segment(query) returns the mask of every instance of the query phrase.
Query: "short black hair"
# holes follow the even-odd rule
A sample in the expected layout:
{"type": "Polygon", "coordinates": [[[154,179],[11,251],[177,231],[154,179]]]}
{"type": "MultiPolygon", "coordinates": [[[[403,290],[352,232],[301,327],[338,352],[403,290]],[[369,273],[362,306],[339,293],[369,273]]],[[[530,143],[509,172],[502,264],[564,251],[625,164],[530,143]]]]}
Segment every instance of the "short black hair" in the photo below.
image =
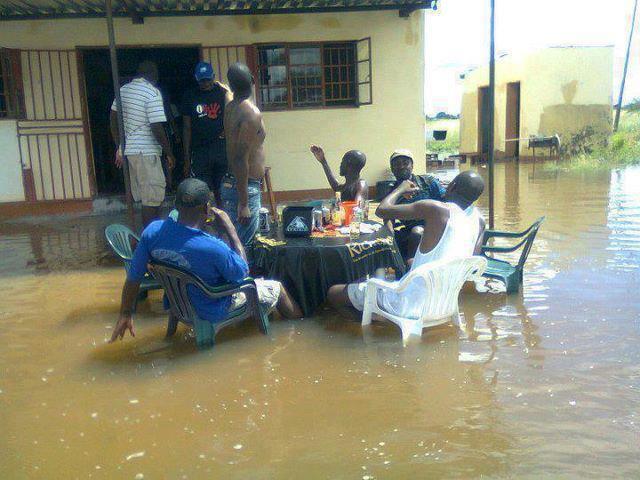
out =
{"type": "Polygon", "coordinates": [[[253,77],[249,68],[244,63],[237,62],[230,66],[227,72],[227,78],[232,91],[235,93],[249,93],[253,84],[253,77]]]}
{"type": "Polygon", "coordinates": [[[211,197],[211,192],[208,186],[204,181],[194,178],[187,178],[179,184],[176,191],[175,204],[177,208],[193,208],[208,204],[211,197]]]}
{"type": "Polygon", "coordinates": [[[484,180],[477,172],[471,170],[462,172],[455,177],[452,182],[455,182],[455,195],[471,203],[475,202],[480,197],[484,190],[485,185],[484,180]]]}
{"type": "Polygon", "coordinates": [[[350,166],[359,173],[364,167],[366,163],[366,155],[362,151],[356,150],[351,150],[346,152],[343,159],[347,161],[350,166]]]}

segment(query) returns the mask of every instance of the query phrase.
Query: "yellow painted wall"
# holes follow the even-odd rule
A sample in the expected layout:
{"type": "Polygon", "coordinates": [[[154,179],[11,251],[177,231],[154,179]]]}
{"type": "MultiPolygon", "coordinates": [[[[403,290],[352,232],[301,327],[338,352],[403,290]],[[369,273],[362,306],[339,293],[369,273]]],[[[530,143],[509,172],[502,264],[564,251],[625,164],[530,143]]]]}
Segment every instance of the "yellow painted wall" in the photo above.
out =
{"type": "MultiPolygon", "coordinates": [[[[519,81],[521,85],[520,138],[535,135],[552,135],[556,133],[566,137],[588,125],[593,125],[598,131],[610,132],[612,100],[613,47],[558,47],[545,49],[525,56],[507,56],[496,61],[496,104],[494,132],[496,151],[505,152],[506,106],[507,83],[519,81]]],[[[460,135],[462,152],[477,152],[478,132],[478,87],[488,86],[488,67],[481,67],[467,74],[463,82],[460,135]]],[[[532,155],[525,142],[521,142],[520,155],[532,155]]]]}
{"type": "MultiPolygon", "coordinates": [[[[416,156],[416,170],[424,172],[425,145],[424,138],[424,61],[424,12],[415,12],[409,19],[399,18],[398,12],[382,12],[290,15],[146,18],[143,25],[133,25],[129,19],[117,19],[115,27],[118,44],[137,45],[198,44],[209,46],[278,42],[355,40],[367,37],[372,38],[373,105],[346,109],[305,110],[265,113],[267,162],[271,167],[275,190],[301,190],[327,187],[322,170],[307,150],[311,142],[324,146],[331,164],[337,168],[340,158],[345,151],[356,148],[366,152],[368,160],[364,173],[370,184],[382,178],[388,165],[389,154],[396,148],[410,148],[416,156]]],[[[74,48],[80,46],[104,46],[108,43],[105,21],[98,19],[74,20],[0,22],[0,45],[18,48],[74,48]]]]}

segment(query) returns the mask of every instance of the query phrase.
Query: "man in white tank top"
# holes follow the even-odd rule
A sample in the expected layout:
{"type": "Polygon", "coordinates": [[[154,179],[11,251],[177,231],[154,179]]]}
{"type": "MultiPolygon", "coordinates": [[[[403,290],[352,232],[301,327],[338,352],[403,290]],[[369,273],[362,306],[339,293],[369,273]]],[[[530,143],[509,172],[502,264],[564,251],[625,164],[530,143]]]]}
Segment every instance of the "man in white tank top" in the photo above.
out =
{"type": "MultiPolygon", "coordinates": [[[[443,201],[423,200],[408,204],[396,204],[400,198],[414,194],[418,187],[408,180],[403,182],[381,202],[376,211],[377,216],[387,219],[424,221],[425,226],[419,246],[411,265],[412,269],[428,262],[480,254],[485,226],[484,220],[473,204],[483,192],[484,182],[481,176],[471,171],[465,171],[456,176],[448,186],[443,201]]],[[[335,307],[351,306],[361,311],[364,305],[366,281],[347,285],[333,285],[328,292],[328,300],[335,307]]],[[[401,297],[411,297],[415,300],[398,297],[381,299],[384,307],[401,316],[411,317],[410,306],[416,303],[414,293],[407,291],[401,297]]]]}

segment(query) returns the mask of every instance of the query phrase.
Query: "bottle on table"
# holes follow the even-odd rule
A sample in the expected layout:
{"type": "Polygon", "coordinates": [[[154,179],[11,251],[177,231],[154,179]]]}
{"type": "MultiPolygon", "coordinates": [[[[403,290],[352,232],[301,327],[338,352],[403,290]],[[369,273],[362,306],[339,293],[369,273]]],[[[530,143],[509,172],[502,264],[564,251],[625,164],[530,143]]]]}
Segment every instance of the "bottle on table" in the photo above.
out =
{"type": "Polygon", "coordinates": [[[349,226],[350,238],[351,241],[358,239],[360,235],[360,226],[363,220],[363,210],[359,207],[355,207],[353,210],[352,218],[349,226]]]}
{"type": "Polygon", "coordinates": [[[337,227],[342,226],[344,215],[344,213],[341,201],[341,192],[335,192],[335,201],[332,216],[332,224],[337,227]]]}

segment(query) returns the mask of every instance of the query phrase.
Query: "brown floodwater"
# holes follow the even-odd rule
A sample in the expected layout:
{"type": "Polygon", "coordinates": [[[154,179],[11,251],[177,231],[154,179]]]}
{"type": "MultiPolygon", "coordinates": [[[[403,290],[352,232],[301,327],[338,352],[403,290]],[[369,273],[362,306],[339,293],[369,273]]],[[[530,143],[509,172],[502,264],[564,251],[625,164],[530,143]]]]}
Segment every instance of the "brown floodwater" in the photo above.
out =
{"type": "Polygon", "coordinates": [[[271,336],[260,335],[252,324],[223,331],[214,350],[198,353],[183,329],[172,341],[164,342],[165,318],[157,292],[138,308],[137,337],[112,345],[106,343],[117,315],[124,272],[105,247],[103,226],[124,217],[76,217],[0,224],[0,478],[290,479],[519,478],[640,478],[640,168],[585,174],[552,173],[526,165],[498,165],[496,171],[496,225],[509,230],[523,229],[541,215],[547,216],[530,256],[522,294],[507,296],[492,285],[487,293],[464,293],[461,297],[462,327],[447,326],[424,332],[422,342],[403,347],[398,330],[386,323],[364,336],[359,324],[346,322],[327,309],[304,321],[273,321],[271,336]]]}

